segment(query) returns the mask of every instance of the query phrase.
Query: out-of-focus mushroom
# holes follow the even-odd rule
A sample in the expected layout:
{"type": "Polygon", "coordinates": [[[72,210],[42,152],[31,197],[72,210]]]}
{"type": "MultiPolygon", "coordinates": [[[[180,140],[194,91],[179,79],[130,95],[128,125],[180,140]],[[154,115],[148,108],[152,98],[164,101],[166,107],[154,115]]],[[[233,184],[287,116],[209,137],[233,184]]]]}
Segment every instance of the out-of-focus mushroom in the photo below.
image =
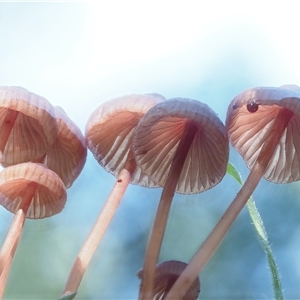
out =
{"type": "Polygon", "coordinates": [[[3,292],[9,268],[6,263],[10,264],[13,259],[8,257],[13,255],[17,246],[22,230],[24,224],[25,218],[38,219],[49,217],[60,212],[64,207],[66,200],[66,190],[64,184],[57,174],[50,170],[42,164],[38,164],[29,162],[7,167],[0,172],[0,204],[16,215],[15,216],[0,252],[0,299],[3,292]],[[6,276],[2,276],[2,272],[6,272],[6,276]]]}
{"type": "Polygon", "coordinates": [[[16,164],[37,159],[44,155],[50,145],[52,145],[57,137],[58,131],[53,107],[46,99],[28,91],[20,87],[0,87],[0,160],[2,165],[7,166],[16,164]]]}
{"type": "Polygon", "coordinates": [[[55,111],[55,116],[58,128],[58,135],[55,141],[48,149],[45,155],[41,161],[44,164],[50,169],[59,175],[68,189],[79,175],[83,168],[86,160],[87,151],[84,138],[79,128],[60,107],[54,107],[55,111]]]}
{"type": "Polygon", "coordinates": [[[299,169],[300,159],[300,134],[299,130],[300,124],[300,91],[299,87],[290,85],[278,88],[268,87],[262,87],[250,89],[243,92],[236,96],[231,102],[228,109],[226,123],[229,139],[234,148],[241,154],[251,171],[247,179],[239,192],[211,233],[201,246],[190,262],[187,267],[172,288],[166,298],[167,300],[181,299],[181,297],[201,271],[219,245],[232,224],[257,186],[262,177],[276,183],[285,183],[300,180],[300,173],[299,169]]]}
{"type": "Polygon", "coordinates": [[[108,101],[99,106],[92,114],[88,120],[86,126],[86,144],[95,157],[99,164],[112,174],[118,178],[102,210],[99,215],[93,228],[81,249],[75,261],[62,294],[62,297],[71,293],[76,293],[85,271],[113,216],[129,183],[139,184],[143,186],[152,187],[158,186],[154,182],[147,177],[136,164],[134,156],[131,149],[133,131],[140,119],[151,107],[164,99],[160,94],[150,94],[148,95],[130,95],[117,98],[108,101]]]}
{"type": "MultiPolygon", "coordinates": [[[[169,291],[175,282],[181,274],[187,265],[186,263],[179,261],[173,260],[169,260],[171,261],[166,261],[161,263],[157,265],[155,270],[154,287],[152,293],[152,300],[164,299],[165,296],[169,291]]],[[[182,299],[185,300],[197,300],[200,290],[200,281],[198,276],[195,280],[186,293],[182,299]]],[[[143,270],[140,270],[137,275],[141,280],[143,276],[143,270]]]]}
{"type": "Polygon", "coordinates": [[[218,117],[207,105],[195,100],[179,98],[174,98],[163,102],[156,105],[148,111],[136,127],[133,140],[133,148],[137,163],[145,173],[154,181],[164,187],[149,239],[146,251],[139,299],[151,299],[151,293],[153,286],[154,274],[171,204],[175,192],[188,194],[199,193],[211,188],[221,181],[225,174],[228,160],[229,144],[225,127],[218,117]]]}

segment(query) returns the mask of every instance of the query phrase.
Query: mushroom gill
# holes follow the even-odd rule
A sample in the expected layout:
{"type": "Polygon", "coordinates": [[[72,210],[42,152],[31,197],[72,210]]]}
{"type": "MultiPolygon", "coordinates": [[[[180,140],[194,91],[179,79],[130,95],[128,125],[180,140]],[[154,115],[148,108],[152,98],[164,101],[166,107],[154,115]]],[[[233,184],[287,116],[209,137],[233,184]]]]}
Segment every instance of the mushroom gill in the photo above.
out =
{"type": "Polygon", "coordinates": [[[140,289],[139,299],[151,299],[155,269],[157,262],[171,204],[175,192],[187,194],[203,192],[219,183],[225,175],[228,158],[229,146],[225,127],[216,114],[206,105],[197,100],[181,98],[176,98],[160,102],[148,111],[138,124],[135,130],[133,140],[133,148],[137,163],[143,171],[147,175],[155,182],[163,186],[163,190],[149,239],[145,255],[143,270],[143,276],[140,289]]]}
{"type": "Polygon", "coordinates": [[[170,291],[166,297],[166,300],[180,300],[182,296],[196,277],[204,267],[219,245],[240,212],[259,183],[262,177],[276,183],[286,183],[298,180],[300,179],[299,167],[300,141],[300,91],[299,87],[290,85],[279,87],[262,87],[250,89],[243,92],[236,96],[231,102],[228,109],[226,123],[229,139],[234,148],[240,153],[250,169],[249,175],[244,184],[213,230],[198,250],[170,291]]]}

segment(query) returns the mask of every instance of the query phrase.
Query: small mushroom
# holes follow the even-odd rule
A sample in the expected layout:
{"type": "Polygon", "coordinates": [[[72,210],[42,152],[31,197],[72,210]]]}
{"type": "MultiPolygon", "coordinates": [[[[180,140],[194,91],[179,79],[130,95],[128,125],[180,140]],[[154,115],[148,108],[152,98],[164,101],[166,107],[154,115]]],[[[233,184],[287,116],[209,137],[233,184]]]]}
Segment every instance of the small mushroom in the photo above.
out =
{"type": "Polygon", "coordinates": [[[169,300],[180,299],[189,286],[204,267],[219,245],[232,224],[257,186],[262,177],[276,183],[285,183],[300,180],[300,173],[299,169],[300,157],[300,134],[299,130],[300,126],[300,91],[299,87],[290,85],[277,88],[273,87],[262,87],[250,89],[243,92],[236,96],[231,102],[228,109],[226,123],[229,139],[234,148],[241,154],[251,171],[243,186],[211,233],[207,238],[189,263],[187,267],[172,288],[166,298],[169,300]]]}
{"type": "MultiPolygon", "coordinates": [[[[166,295],[177,279],[181,274],[187,265],[186,263],[179,261],[173,260],[169,260],[171,261],[166,261],[161,263],[157,265],[155,270],[154,287],[152,294],[152,298],[151,299],[155,300],[164,299],[166,295]]],[[[200,290],[200,281],[198,276],[193,283],[182,299],[185,300],[197,300],[200,290]]],[[[137,275],[141,280],[143,276],[143,270],[139,270],[137,275]]]]}
{"type": "Polygon", "coordinates": [[[53,108],[51,104],[46,99],[28,91],[20,87],[0,87],[0,161],[3,166],[7,166],[38,159],[45,154],[49,146],[52,145],[57,137],[58,131],[53,108]]]}
{"type": "Polygon", "coordinates": [[[225,174],[228,160],[229,144],[225,127],[218,117],[207,105],[195,100],[180,98],[174,98],[157,104],[147,112],[136,127],[133,140],[133,148],[137,163],[146,175],[163,187],[163,191],[150,235],[145,255],[142,280],[139,299],[151,299],[151,292],[153,288],[154,274],[171,204],[175,192],[187,194],[199,193],[211,188],[220,182],[225,174]]]}
{"type": "Polygon", "coordinates": [[[50,170],[42,164],[38,164],[29,162],[7,167],[0,174],[0,204],[15,215],[7,235],[0,252],[0,299],[4,290],[6,279],[11,261],[21,235],[22,229],[26,218],[39,219],[51,216],[60,212],[64,207],[66,200],[66,190],[64,184],[57,174],[50,170]],[[2,276],[4,272],[6,276],[2,276]]]}
{"type": "Polygon", "coordinates": [[[62,180],[67,188],[70,188],[83,169],[86,160],[87,150],[84,138],[79,128],[60,107],[54,107],[55,111],[55,117],[58,128],[58,134],[55,141],[48,149],[43,158],[39,160],[58,175],[62,180]]]}
{"type": "Polygon", "coordinates": [[[143,186],[152,187],[158,186],[154,182],[147,177],[136,164],[134,156],[131,149],[132,139],[132,135],[135,127],[141,118],[151,107],[164,99],[160,94],[150,94],[148,95],[130,95],[117,98],[108,101],[100,105],[92,114],[88,120],[86,126],[86,144],[95,157],[99,164],[112,174],[117,177],[116,182],[99,215],[94,226],[79,253],[73,265],[63,292],[62,297],[77,291],[84,273],[114,214],[124,194],[129,183],[139,184],[143,186]]]}

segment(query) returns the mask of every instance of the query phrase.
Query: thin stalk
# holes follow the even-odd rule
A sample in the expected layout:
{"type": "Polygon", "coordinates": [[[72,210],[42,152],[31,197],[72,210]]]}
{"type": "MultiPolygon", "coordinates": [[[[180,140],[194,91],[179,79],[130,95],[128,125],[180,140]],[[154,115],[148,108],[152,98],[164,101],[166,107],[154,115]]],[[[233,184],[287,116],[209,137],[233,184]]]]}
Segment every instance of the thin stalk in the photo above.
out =
{"type": "Polygon", "coordinates": [[[22,230],[25,220],[25,215],[23,210],[19,209],[16,213],[14,217],[9,230],[2,246],[0,253],[0,277],[2,273],[7,262],[13,247],[19,238],[21,234],[22,230]]]}
{"type": "MultiPolygon", "coordinates": [[[[22,201],[17,212],[14,217],[12,223],[5,240],[0,252],[0,290],[3,294],[6,283],[12,261],[20,239],[24,224],[27,211],[34,195],[37,189],[37,184],[34,182],[30,182],[26,188],[26,191],[22,197],[22,201]]],[[[2,294],[0,294],[0,299],[2,299],[2,294]]]]}
{"type": "Polygon", "coordinates": [[[253,168],[244,184],[220,220],[207,238],[203,243],[173,286],[164,300],[181,300],[190,286],[197,277],[216,250],[234,221],[257,186],[264,173],[278,143],[290,119],[293,115],[292,111],[282,108],[279,112],[270,131],[253,168]]]}
{"type": "Polygon", "coordinates": [[[112,219],[130,182],[131,182],[132,176],[136,168],[136,164],[131,152],[129,153],[130,159],[127,160],[125,167],[121,170],[113,188],[89,235],[86,240],[76,258],[68,278],[61,296],[61,299],[68,295],[77,293],[80,284],[89,263],[106,230],[112,219]]]}
{"type": "Polygon", "coordinates": [[[21,234],[20,236],[19,234],[15,241],[14,245],[10,252],[10,254],[7,259],[3,270],[0,276],[0,299],[4,298],[3,297],[4,292],[7,280],[12,262],[18,245],[21,234]]]}
{"type": "Polygon", "coordinates": [[[168,177],[164,186],[155,218],[150,235],[145,255],[143,270],[143,275],[141,279],[141,282],[139,298],[141,300],[152,299],[155,271],[155,270],[167,222],[168,216],[173,198],[179,178],[191,145],[198,129],[196,125],[192,122],[188,121],[183,132],[182,136],[175,153],[168,177]]]}

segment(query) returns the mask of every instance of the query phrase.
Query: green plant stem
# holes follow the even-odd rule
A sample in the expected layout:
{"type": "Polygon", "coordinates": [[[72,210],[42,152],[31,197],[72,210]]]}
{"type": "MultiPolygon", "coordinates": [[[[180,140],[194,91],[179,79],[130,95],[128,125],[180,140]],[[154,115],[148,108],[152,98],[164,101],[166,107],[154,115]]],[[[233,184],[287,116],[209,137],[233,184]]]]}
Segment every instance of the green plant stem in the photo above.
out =
{"type": "MultiPolygon", "coordinates": [[[[268,239],[267,233],[264,226],[263,221],[256,206],[252,196],[248,199],[247,206],[248,210],[254,226],[256,232],[259,240],[266,254],[272,283],[274,296],[274,299],[279,300],[284,300],[281,284],[280,277],[278,269],[272,249],[268,239]]],[[[228,163],[227,169],[227,173],[233,177],[240,185],[243,185],[243,181],[240,174],[232,164],[228,163]]]]}
{"type": "Polygon", "coordinates": [[[231,226],[242,209],[245,205],[257,186],[263,176],[268,165],[284,131],[293,114],[289,109],[281,108],[269,131],[255,163],[248,177],[238,193],[215,227],[207,238],[203,243],[166,296],[164,300],[181,300],[192,283],[197,277],[216,250],[231,226]]]}

